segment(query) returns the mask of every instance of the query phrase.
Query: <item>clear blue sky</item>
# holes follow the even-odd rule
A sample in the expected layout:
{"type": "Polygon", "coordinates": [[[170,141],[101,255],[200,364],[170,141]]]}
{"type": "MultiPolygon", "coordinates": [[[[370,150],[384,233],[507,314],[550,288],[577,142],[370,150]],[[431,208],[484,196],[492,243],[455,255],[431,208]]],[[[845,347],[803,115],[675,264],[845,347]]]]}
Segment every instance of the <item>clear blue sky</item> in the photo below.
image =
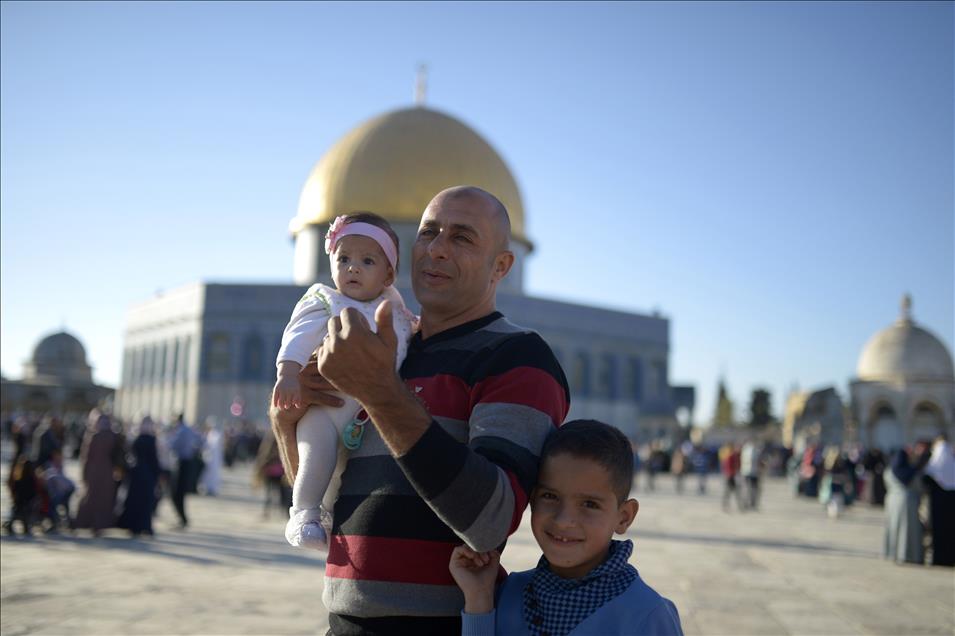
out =
{"type": "Polygon", "coordinates": [[[0,90],[0,278],[3,375],[17,378],[37,339],[64,326],[84,342],[98,382],[118,383],[126,309],[156,292],[196,280],[290,282],[293,252],[286,229],[311,166],[342,134],[371,116],[411,104],[414,68],[422,61],[430,66],[427,104],[464,120],[486,137],[508,162],[523,192],[529,234],[538,247],[527,266],[527,293],[640,312],[657,308],[671,318],[671,380],[698,386],[698,419],[710,418],[720,370],[742,411],[754,386],[769,387],[777,414],[789,388],[834,385],[844,394],[865,340],[897,317],[900,294],[913,293],[915,318],[952,348],[955,283],[953,195],[953,3],[514,4],[96,3],[3,3],[0,90]]]}

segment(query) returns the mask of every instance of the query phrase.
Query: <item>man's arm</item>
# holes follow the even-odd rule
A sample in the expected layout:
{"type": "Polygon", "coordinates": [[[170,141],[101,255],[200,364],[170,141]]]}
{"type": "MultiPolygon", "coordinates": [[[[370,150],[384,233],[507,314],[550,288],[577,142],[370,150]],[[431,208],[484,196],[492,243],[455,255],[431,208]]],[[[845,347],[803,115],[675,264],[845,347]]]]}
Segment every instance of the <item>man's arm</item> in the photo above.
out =
{"type": "Polygon", "coordinates": [[[461,444],[443,426],[454,422],[432,423],[416,445],[397,461],[412,485],[441,519],[475,551],[485,551],[499,547],[519,524],[536,480],[540,450],[546,438],[563,420],[569,407],[568,392],[563,374],[550,349],[536,334],[523,333],[482,354],[477,367],[469,372],[469,413],[467,417],[468,445],[461,444]]]}

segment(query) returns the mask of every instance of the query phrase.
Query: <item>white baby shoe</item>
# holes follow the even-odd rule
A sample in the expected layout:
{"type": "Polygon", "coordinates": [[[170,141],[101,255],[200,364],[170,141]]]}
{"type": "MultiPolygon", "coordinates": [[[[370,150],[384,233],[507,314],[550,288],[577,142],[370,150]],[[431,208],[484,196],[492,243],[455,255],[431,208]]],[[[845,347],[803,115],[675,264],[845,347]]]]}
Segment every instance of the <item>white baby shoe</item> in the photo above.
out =
{"type": "Polygon", "coordinates": [[[292,546],[308,548],[324,552],[328,552],[328,535],[322,523],[323,517],[328,515],[320,508],[299,509],[292,507],[289,511],[290,517],[286,527],[285,535],[287,540],[292,546]]]}

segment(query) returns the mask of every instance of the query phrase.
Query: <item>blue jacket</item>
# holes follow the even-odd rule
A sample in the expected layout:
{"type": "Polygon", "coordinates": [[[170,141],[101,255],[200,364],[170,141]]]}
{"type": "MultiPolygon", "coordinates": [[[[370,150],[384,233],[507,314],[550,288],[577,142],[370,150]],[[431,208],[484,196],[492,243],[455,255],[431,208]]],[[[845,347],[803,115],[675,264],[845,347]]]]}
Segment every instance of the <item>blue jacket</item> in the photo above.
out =
{"type": "MultiPolygon", "coordinates": [[[[640,636],[683,636],[678,611],[672,602],[661,596],[637,576],[625,591],[602,606],[576,626],[567,636],[606,636],[614,634],[640,636]]],[[[467,614],[462,611],[462,636],[524,635],[529,633],[522,614],[523,590],[531,580],[536,570],[531,570],[510,574],[498,591],[496,609],[486,614],[467,614]]]]}

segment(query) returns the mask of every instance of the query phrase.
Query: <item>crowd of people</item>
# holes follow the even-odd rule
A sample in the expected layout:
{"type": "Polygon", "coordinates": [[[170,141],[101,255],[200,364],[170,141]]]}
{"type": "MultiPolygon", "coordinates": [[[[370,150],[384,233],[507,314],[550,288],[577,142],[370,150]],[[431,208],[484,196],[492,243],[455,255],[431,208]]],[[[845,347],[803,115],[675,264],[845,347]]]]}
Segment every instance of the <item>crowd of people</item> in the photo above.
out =
{"type": "MultiPolygon", "coordinates": [[[[12,442],[12,455],[6,483],[11,496],[11,510],[2,527],[9,534],[56,533],[64,531],[89,531],[96,537],[112,527],[126,530],[131,536],[154,535],[153,521],[162,498],[168,498],[175,512],[178,529],[189,526],[185,500],[189,494],[217,495],[221,490],[223,466],[232,467],[236,462],[257,461],[256,475],[263,478],[266,471],[261,432],[250,422],[221,427],[210,421],[199,429],[185,422],[182,414],[161,426],[147,415],[133,425],[96,409],[85,418],[73,418],[68,425],[63,417],[52,413],[39,418],[27,415],[4,418],[2,434],[12,442]],[[68,476],[63,462],[71,457],[79,461],[79,485],[68,476]]],[[[283,489],[281,472],[274,476],[277,460],[271,464],[273,488],[283,489]]],[[[287,498],[279,496],[278,505],[284,505],[287,498]]],[[[265,493],[268,504],[271,488],[265,493]]]]}
{"type": "Polygon", "coordinates": [[[845,448],[833,445],[825,447],[817,443],[809,443],[801,453],[794,454],[789,463],[789,472],[794,494],[814,498],[824,505],[830,516],[838,517],[844,509],[858,502],[885,508],[885,535],[883,553],[886,558],[901,562],[955,566],[955,456],[951,445],[943,434],[933,440],[923,440],[886,454],[878,448],[865,449],[856,443],[845,448]]]}

